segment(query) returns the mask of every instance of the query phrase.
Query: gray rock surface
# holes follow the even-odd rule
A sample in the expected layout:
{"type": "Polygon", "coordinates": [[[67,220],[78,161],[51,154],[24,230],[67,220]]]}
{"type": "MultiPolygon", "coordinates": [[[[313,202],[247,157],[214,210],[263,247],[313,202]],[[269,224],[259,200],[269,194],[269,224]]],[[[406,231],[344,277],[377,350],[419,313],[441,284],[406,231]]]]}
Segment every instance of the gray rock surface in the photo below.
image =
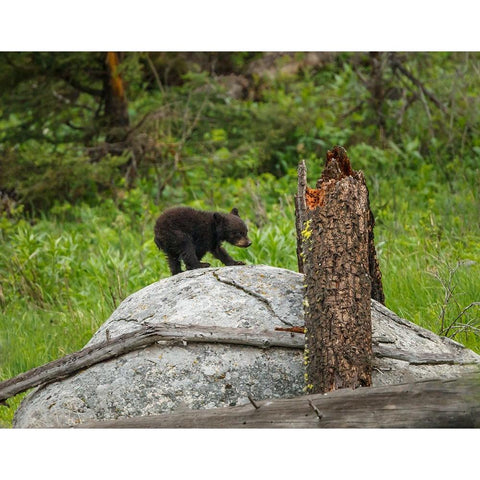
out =
{"type": "MultiPolygon", "coordinates": [[[[183,346],[154,345],[93,366],[67,379],[38,388],[26,397],[15,414],[14,427],[64,427],[92,421],[162,413],[183,408],[194,409],[239,405],[248,402],[248,395],[255,400],[303,395],[304,379],[303,350],[280,348],[262,349],[248,346],[200,343],[190,343],[183,346]]],[[[111,338],[136,329],[141,323],[159,324],[166,323],[263,329],[303,325],[303,275],[291,271],[267,266],[236,266],[189,271],[154,283],[128,297],[94,335],[87,345],[93,345],[106,339],[107,333],[111,338]]],[[[460,344],[434,334],[398,317],[383,306],[372,300],[373,344],[384,353],[375,357],[373,377],[374,385],[402,383],[421,379],[454,377],[478,367],[480,357],[460,344]]]]}

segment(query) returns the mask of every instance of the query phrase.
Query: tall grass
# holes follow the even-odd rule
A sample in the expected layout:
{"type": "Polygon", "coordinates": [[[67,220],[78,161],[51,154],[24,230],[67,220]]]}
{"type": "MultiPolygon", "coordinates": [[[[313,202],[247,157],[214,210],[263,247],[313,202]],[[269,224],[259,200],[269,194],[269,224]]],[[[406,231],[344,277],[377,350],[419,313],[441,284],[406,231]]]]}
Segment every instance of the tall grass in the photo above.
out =
{"type": "MultiPolygon", "coordinates": [[[[165,195],[160,206],[154,204],[151,193],[153,186],[145,181],[118,200],[107,199],[97,205],[59,203],[47,214],[29,220],[22,217],[12,220],[2,219],[0,261],[0,380],[8,378],[81,348],[126,296],[151,283],[169,275],[166,261],[153,243],[154,218],[173,201],[165,195]]],[[[351,153],[354,168],[357,155],[364,160],[371,201],[377,223],[375,237],[383,278],[387,306],[401,316],[439,333],[441,328],[440,317],[444,311],[444,323],[451,322],[466,305],[480,300],[479,199],[475,180],[458,177],[448,192],[439,181],[426,185],[421,172],[416,172],[416,178],[404,178],[383,171],[376,151],[369,155],[365,150],[351,153]],[[445,290],[439,279],[446,278],[455,262],[465,262],[456,270],[454,296],[445,307],[445,290]]],[[[250,264],[265,264],[296,270],[295,235],[293,197],[296,186],[296,172],[292,170],[278,180],[268,173],[254,178],[212,180],[210,189],[202,191],[194,181],[174,201],[200,208],[228,211],[235,205],[249,226],[253,244],[248,250],[227,246],[233,256],[250,264]]],[[[8,427],[23,394],[9,401],[9,407],[0,407],[0,423],[8,427]]],[[[455,337],[480,354],[480,337],[468,329],[455,337]]],[[[461,320],[479,326],[478,309],[472,308],[461,320]]],[[[310,162],[310,184],[314,183],[321,162],[310,162]]],[[[221,265],[216,259],[208,258],[213,265],[221,265]]]]}

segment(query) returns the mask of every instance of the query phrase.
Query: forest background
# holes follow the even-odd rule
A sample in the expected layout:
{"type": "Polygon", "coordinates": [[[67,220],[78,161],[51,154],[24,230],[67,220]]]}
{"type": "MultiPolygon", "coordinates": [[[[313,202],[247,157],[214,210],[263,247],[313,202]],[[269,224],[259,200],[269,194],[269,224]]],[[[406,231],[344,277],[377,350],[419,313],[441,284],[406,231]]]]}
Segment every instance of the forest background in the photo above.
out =
{"type": "MultiPolygon", "coordinates": [[[[437,333],[451,337],[480,354],[480,143],[479,132],[480,54],[455,52],[418,53],[250,52],[0,53],[0,381],[81,348],[127,295],[169,274],[166,262],[152,241],[155,218],[167,207],[181,204],[203,209],[227,211],[236,206],[249,227],[252,247],[242,250],[227,246],[238,260],[296,270],[294,199],[298,161],[305,158],[311,187],[320,175],[327,150],[337,144],[346,147],[354,169],[365,172],[376,222],[375,240],[382,273],[387,306],[399,315],[437,333]]],[[[23,395],[18,395],[0,410],[0,425],[8,426],[23,395]]],[[[205,261],[220,266],[212,256],[205,261]]]]}

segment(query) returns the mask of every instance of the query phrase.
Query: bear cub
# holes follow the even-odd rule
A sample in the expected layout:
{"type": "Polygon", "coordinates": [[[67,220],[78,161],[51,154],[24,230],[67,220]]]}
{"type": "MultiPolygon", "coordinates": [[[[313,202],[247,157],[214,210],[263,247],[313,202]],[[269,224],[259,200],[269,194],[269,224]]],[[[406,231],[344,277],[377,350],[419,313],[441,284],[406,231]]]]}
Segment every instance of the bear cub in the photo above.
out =
{"type": "Polygon", "coordinates": [[[154,228],[155,242],[158,248],[164,251],[167,256],[169,266],[172,276],[181,272],[181,260],[185,263],[187,270],[210,267],[209,263],[201,262],[202,257],[209,251],[223,263],[228,266],[246,264],[243,262],[234,260],[221,245],[224,240],[233,245],[245,248],[252,244],[247,235],[248,230],[245,224],[239,216],[237,208],[233,208],[229,214],[196,210],[189,207],[175,207],[165,211],[157,220],[154,228]]]}

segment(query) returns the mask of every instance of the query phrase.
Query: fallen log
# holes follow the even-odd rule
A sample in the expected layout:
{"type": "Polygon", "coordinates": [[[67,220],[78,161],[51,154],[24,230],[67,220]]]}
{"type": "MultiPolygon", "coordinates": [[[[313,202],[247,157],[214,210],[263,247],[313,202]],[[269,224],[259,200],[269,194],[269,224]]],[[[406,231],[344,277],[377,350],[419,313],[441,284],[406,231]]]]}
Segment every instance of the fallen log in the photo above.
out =
{"type": "Polygon", "coordinates": [[[406,384],[355,389],[343,389],[325,394],[316,394],[286,399],[275,399],[259,401],[250,398],[250,403],[242,406],[200,410],[175,411],[166,414],[84,423],[75,428],[476,428],[480,427],[480,372],[454,379],[430,380],[406,384]]]}
{"type": "MultiPolygon", "coordinates": [[[[305,335],[296,331],[266,330],[259,330],[213,326],[209,327],[194,325],[177,325],[173,324],[155,325],[146,324],[136,330],[88,347],[33,369],[0,383],[0,404],[5,404],[5,400],[31,388],[63,379],[93,365],[110,360],[134,350],[144,348],[155,343],[160,343],[164,345],[196,343],[218,343],[242,345],[259,348],[288,348],[304,350],[305,344],[305,335]]],[[[385,338],[374,338],[373,353],[378,362],[374,360],[373,367],[380,367],[381,358],[389,358],[406,362],[412,365],[467,364],[476,364],[474,360],[465,360],[460,350],[458,354],[444,353],[437,353],[402,350],[395,346],[385,342],[385,338]]]]}
{"type": "Polygon", "coordinates": [[[146,324],[133,332],[121,335],[98,344],[90,346],[61,358],[30,370],[6,381],[0,382],[0,404],[4,404],[5,400],[17,394],[39,385],[63,379],[83,369],[125,354],[131,351],[142,348],[157,342],[161,342],[166,345],[194,343],[224,343],[262,348],[279,347],[304,349],[304,340],[303,335],[279,331],[251,331],[253,329],[221,327],[217,326],[211,327],[192,325],[177,325],[173,324],[155,325],[146,324]]]}

